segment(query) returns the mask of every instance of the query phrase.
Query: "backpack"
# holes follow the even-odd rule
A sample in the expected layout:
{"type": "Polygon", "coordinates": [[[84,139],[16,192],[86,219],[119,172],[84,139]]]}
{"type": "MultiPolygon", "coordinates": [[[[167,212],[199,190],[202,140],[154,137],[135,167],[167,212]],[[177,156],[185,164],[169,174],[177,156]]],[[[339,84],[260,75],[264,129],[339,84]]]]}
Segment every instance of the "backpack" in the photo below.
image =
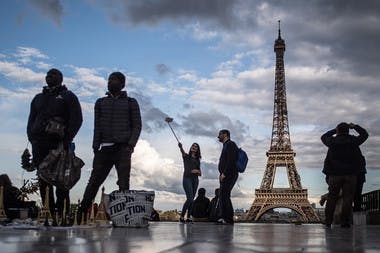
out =
{"type": "Polygon", "coordinates": [[[249,159],[248,158],[247,154],[243,149],[239,148],[238,151],[238,157],[236,162],[236,166],[239,173],[243,173],[245,170],[249,159]]]}

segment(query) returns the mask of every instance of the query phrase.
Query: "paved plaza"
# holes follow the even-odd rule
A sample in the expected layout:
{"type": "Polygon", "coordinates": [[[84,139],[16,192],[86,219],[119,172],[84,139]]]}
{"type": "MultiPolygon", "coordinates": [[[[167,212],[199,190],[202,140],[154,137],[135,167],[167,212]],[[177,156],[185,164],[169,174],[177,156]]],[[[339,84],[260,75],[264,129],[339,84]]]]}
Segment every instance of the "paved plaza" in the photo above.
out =
{"type": "Polygon", "coordinates": [[[53,228],[0,227],[0,253],[19,252],[43,252],[68,253],[89,252],[93,253],[100,252],[120,253],[171,252],[247,252],[361,252],[380,252],[380,242],[379,238],[380,226],[358,226],[348,229],[337,227],[326,229],[320,224],[305,224],[301,225],[287,224],[265,224],[237,223],[233,225],[218,225],[211,223],[204,223],[182,224],[174,222],[152,222],[148,228],[121,228],[89,227],[53,228]]]}

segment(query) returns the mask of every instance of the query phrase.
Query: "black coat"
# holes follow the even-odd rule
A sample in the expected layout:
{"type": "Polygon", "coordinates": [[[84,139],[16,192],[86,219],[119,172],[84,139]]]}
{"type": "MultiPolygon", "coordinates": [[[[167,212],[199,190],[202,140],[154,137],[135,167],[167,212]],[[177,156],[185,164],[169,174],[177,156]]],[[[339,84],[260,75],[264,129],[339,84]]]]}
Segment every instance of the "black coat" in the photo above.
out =
{"type": "Polygon", "coordinates": [[[141,131],[142,125],[140,111],[138,103],[135,98],[128,97],[126,92],[124,90],[121,95],[117,97],[113,97],[110,93],[107,93],[108,96],[98,99],[95,104],[95,119],[94,126],[93,149],[98,150],[101,143],[107,143],[126,144],[132,148],[136,145],[141,131]]]}
{"type": "Polygon", "coordinates": [[[329,147],[325,161],[323,171],[324,174],[328,175],[348,175],[364,173],[365,171],[365,160],[362,154],[359,146],[368,138],[368,134],[366,130],[361,127],[357,125],[353,128],[360,134],[357,136],[346,134],[341,134],[334,136],[336,134],[336,130],[334,129],[327,132],[321,137],[322,142],[328,147],[329,147]]]}
{"type": "Polygon", "coordinates": [[[45,86],[42,93],[37,94],[32,101],[30,111],[27,128],[27,133],[29,141],[33,144],[47,143],[53,139],[48,136],[45,130],[48,120],[54,117],[59,117],[63,119],[66,126],[64,140],[67,142],[71,142],[79,130],[83,121],[81,107],[76,95],[64,86],[60,86],[56,88],[52,89],[45,86]]]}
{"type": "Polygon", "coordinates": [[[238,174],[236,163],[238,156],[238,148],[234,141],[228,140],[223,144],[223,149],[219,160],[218,169],[220,174],[223,174],[222,173],[227,177],[231,175],[238,174]]]}
{"type": "Polygon", "coordinates": [[[196,218],[207,218],[209,217],[210,201],[207,197],[198,195],[198,197],[194,200],[192,208],[192,216],[196,218]]]}

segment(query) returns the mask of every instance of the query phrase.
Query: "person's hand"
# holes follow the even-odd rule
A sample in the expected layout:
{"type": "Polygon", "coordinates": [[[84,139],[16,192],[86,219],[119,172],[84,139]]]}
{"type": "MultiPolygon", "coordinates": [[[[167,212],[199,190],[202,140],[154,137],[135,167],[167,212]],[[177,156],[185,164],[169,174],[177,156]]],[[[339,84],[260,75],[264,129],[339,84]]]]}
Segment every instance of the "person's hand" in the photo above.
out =
{"type": "Polygon", "coordinates": [[[130,146],[127,146],[126,149],[128,152],[133,153],[134,152],[134,148],[130,146]]]}
{"type": "Polygon", "coordinates": [[[201,176],[201,171],[197,169],[195,169],[191,170],[192,175],[193,174],[197,174],[195,175],[201,176]]]}
{"type": "Polygon", "coordinates": [[[223,172],[222,174],[220,174],[219,178],[220,182],[224,182],[222,181],[224,180],[226,176],[225,176],[223,172]]]}

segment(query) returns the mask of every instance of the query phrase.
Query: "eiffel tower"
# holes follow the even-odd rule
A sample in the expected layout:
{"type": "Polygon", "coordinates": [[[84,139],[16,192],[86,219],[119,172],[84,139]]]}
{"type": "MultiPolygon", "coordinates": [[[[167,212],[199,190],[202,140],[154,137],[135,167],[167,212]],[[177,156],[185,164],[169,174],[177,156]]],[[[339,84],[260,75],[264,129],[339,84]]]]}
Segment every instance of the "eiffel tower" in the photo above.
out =
{"type": "Polygon", "coordinates": [[[272,135],[270,148],[266,155],[268,158],[264,176],[262,180],[260,188],[255,190],[255,199],[247,215],[248,220],[258,221],[263,214],[269,210],[275,208],[288,208],[294,210],[300,215],[303,222],[319,222],[319,219],[312,208],[308,200],[308,196],[307,189],[302,188],[300,177],[296,168],[294,158],[296,154],[292,149],[290,139],[288,120],[288,112],[287,108],[284,63],[285,41],[281,38],[280,21],[279,24],[278,37],[274,45],[274,51],[276,55],[275,85],[274,94],[274,105],[272,135]],[[277,167],[286,167],[287,175],[290,188],[273,188],[274,180],[277,167]]]}

